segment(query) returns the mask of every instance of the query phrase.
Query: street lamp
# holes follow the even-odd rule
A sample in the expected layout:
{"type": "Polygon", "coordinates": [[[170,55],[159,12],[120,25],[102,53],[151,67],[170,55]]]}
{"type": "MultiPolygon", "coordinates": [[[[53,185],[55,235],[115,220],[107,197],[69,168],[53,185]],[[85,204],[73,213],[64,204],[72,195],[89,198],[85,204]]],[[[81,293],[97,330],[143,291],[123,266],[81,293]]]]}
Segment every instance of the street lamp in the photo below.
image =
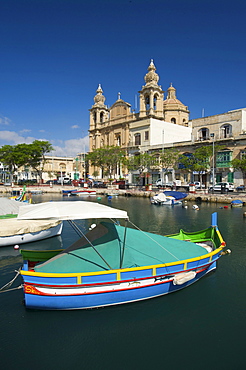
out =
{"type": "MultiPolygon", "coordinates": [[[[164,160],[164,128],[162,131],[162,163],[164,160]]],[[[164,185],[164,176],[163,165],[162,167],[162,177],[161,175],[162,181],[162,185],[164,185]]]]}
{"type": "Polygon", "coordinates": [[[215,168],[214,153],[214,142],[215,134],[213,133],[211,133],[210,136],[211,137],[213,141],[212,145],[213,149],[212,160],[212,167],[213,165],[212,172],[212,185],[214,188],[215,173],[215,168]]]}

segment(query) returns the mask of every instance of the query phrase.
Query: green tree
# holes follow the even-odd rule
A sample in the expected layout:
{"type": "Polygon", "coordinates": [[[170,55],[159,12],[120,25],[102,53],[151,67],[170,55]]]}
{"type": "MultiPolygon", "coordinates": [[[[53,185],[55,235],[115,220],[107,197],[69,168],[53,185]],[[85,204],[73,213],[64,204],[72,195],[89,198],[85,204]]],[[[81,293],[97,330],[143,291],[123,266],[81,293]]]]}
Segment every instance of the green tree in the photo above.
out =
{"type": "Polygon", "coordinates": [[[94,150],[88,154],[87,158],[90,162],[92,166],[100,168],[102,172],[102,177],[103,177],[108,175],[112,179],[116,171],[117,166],[120,166],[124,161],[125,153],[124,149],[123,151],[119,146],[103,146],[105,147],[98,148],[94,150]]]}
{"type": "Polygon", "coordinates": [[[6,166],[7,166],[10,173],[10,180],[12,183],[13,179],[14,172],[18,170],[18,168],[26,164],[28,157],[27,151],[28,144],[20,144],[13,146],[9,145],[5,145],[0,148],[0,161],[6,166]]]}
{"type": "Polygon", "coordinates": [[[27,149],[28,151],[28,159],[26,163],[25,162],[26,165],[31,167],[36,170],[37,173],[40,178],[40,180],[42,180],[42,176],[43,170],[45,163],[46,163],[45,154],[50,153],[53,149],[52,144],[47,141],[42,141],[36,140],[32,142],[34,143],[29,144],[27,149]]]}
{"type": "Polygon", "coordinates": [[[246,177],[246,155],[244,155],[243,154],[242,159],[240,159],[236,158],[231,161],[231,164],[233,168],[241,171],[242,172],[244,184],[245,184],[246,180],[245,181],[246,177]]]}
{"type": "Polygon", "coordinates": [[[194,152],[194,153],[187,155],[183,154],[179,159],[179,163],[183,166],[183,171],[193,173],[193,172],[197,172],[199,174],[200,180],[201,185],[202,183],[202,175],[207,172],[210,171],[210,160],[213,154],[213,151],[212,146],[204,146],[197,148],[194,152]]]}
{"type": "Polygon", "coordinates": [[[173,168],[173,169],[177,167],[177,163],[180,156],[180,152],[177,150],[173,148],[168,148],[161,152],[159,156],[159,162],[160,166],[164,173],[168,173],[168,169],[173,168]]]}
{"type": "Polygon", "coordinates": [[[158,162],[155,156],[148,153],[139,153],[141,154],[134,155],[125,160],[125,163],[129,171],[135,171],[135,170],[139,171],[139,182],[141,178],[145,177],[150,170],[151,167],[154,166],[156,167],[158,162]]]}
{"type": "Polygon", "coordinates": [[[16,170],[22,166],[26,165],[31,167],[36,170],[42,180],[42,173],[45,162],[45,154],[53,150],[52,145],[47,141],[41,141],[35,140],[32,144],[18,144],[13,146],[9,145],[5,145],[0,148],[0,160],[4,165],[8,166],[11,176],[11,182],[13,179],[13,175],[16,170]]]}

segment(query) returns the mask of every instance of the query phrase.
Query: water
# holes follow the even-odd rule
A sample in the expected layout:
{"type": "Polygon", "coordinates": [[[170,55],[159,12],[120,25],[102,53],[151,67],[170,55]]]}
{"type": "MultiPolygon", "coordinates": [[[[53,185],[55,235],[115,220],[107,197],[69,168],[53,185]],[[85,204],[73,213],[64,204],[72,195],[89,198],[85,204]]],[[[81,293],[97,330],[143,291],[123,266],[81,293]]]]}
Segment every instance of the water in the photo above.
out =
{"type": "MultiPolygon", "coordinates": [[[[218,211],[219,227],[228,247],[232,250],[232,254],[223,257],[219,261],[217,270],[190,287],[167,296],[136,303],[90,310],[66,311],[49,311],[27,310],[23,304],[23,295],[21,290],[0,294],[0,337],[1,367],[5,369],[28,369],[43,370],[56,369],[63,370],[91,369],[95,370],[108,369],[172,369],[215,369],[232,370],[245,368],[245,351],[244,338],[246,327],[245,309],[246,301],[246,254],[245,250],[246,228],[246,220],[243,216],[244,209],[220,209],[221,205],[201,204],[199,211],[194,211],[189,203],[189,208],[150,205],[148,199],[118,197],[109,202],[106,197],[102,197],[101,203],[127,210],[131,220],[144,230],[166,234],[174,233],[181,228],[190,231],[206,228],[210,223],[211,212],[218,211]]],[[[0,249],[0,287],[11,280],[15,274],[14,270],[21,266],[21,259],[12,247],[8,247],[0,249]]],[[[24,246],[30,248],[45,248],[48,242],[50,248],[66,247],[78,237],[66,223],[62,236],[37,243],[24,246]]],[[[60,195],[34,196],[36,202],[61,199],[60,195]]],[[[13,285],[21,285],[21,277],[13,285]]],[[[77,198],[63,200],[82,200],[77,198]]]]}

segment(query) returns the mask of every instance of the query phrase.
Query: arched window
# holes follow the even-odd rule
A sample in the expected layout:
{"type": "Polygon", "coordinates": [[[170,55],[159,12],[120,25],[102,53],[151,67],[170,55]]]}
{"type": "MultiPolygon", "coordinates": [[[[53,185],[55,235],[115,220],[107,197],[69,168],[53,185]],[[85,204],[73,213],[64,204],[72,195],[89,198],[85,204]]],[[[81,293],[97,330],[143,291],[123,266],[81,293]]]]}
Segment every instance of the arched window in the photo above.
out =
{"type": "Polygon", "coordinates": [[[226,124],[222,126],[221,129],[221,138],[228,138],[232,136],[232,126],[230,124],[226,124]]]}
{"type": "Polygon", "coordinates": [[[176,123],[176,118],[172,117],[174,118],[171,118],[171,123],[177,124],[176,123]]]}
{"type": "Polygon", "coordinates": [[[141,137],[140,133],[136,133],[138,134],[135,134],[135,145],[141,145],[141,137]]]}
{"type": "Polygon", "coordinates": [[[145,106],[147,112],[150,108],[150,100],[148,94],[145,98],[145,106]]]}
{"type": "Polygon", "coordinates": [[[94,123],[98,122],[97,121],[96,116],[97,118],[96,112],[94,112],[93,117],[94,123]]]}
{"type": "Polygon", "coordinates": [[[158,109],[157,108],[157,102],[158,96],[156,93],[154,96],[153,106],[154,104],[154,110],[158,109]]]}
{"type": "Polygon", "coordinates": [[[206,128],[201,128],[198,132],[198,140],[208,140],[209,136],[209,130],[206,128]]]}
{"type": "Polygon", "coordinates": [[[100,123],[103,123],[104,121],[104,114],[102,111],[100,114],[100,123]]]}

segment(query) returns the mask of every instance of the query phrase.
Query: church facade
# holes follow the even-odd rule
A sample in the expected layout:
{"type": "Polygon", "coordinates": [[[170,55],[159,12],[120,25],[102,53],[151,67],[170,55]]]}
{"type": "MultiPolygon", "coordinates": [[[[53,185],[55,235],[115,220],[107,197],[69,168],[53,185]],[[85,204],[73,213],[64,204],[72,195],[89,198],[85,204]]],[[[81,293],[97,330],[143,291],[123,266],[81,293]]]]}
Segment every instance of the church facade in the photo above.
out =
{"type": "MultiPolygon", "coordinates": [[[[158,151],[168,148],[175,147],[181,154],[191,153],[201,145],[211,145],[215,142],[222,145],[223,150],[216,155],[216,167],[215,171],[216,181],[228,181],[233,182],[237,185],[243,183],[242,173],[230,167],[230,161],[236,157],[240,158],[246,150],[246,108],[228,112],[218,115],[189,120],[189,108],[176,98],[176,90],[171,84],[167,90],[166,96],[159,83],[159,77],[152,59],[144,77],[145,83],[139,93],[139,112],[132,111],[130,104],[123,100],[119,94],[116,102],[109,108],[105,103],[105,98],[101,85],[99,85],[94,98],[94,103],[90,110],[89,151],[108,145],[117,145],[126,151],[128,156],[135,155],[139,153],[158,151]]],[[[197,174],[186,175],[180,170],[170,169],[166,182],[177,181],[183,184],[196,180],[197,174]]],[[[162,175],[158,170],[152,172],[150,181],[153,182],[162,175]]],[[[211,174],[204,176],[203,180],[208,186],[211,181],[211,174]]],[[[127,180],[132,183],[137,175],[133,173],[128,174],[127,180]]],[[[121,177],[125,175],[123,168],[121,173],[116,174],[121,177]]],[[[92,167],[89,173],[93,173],[92,167]]]]}

